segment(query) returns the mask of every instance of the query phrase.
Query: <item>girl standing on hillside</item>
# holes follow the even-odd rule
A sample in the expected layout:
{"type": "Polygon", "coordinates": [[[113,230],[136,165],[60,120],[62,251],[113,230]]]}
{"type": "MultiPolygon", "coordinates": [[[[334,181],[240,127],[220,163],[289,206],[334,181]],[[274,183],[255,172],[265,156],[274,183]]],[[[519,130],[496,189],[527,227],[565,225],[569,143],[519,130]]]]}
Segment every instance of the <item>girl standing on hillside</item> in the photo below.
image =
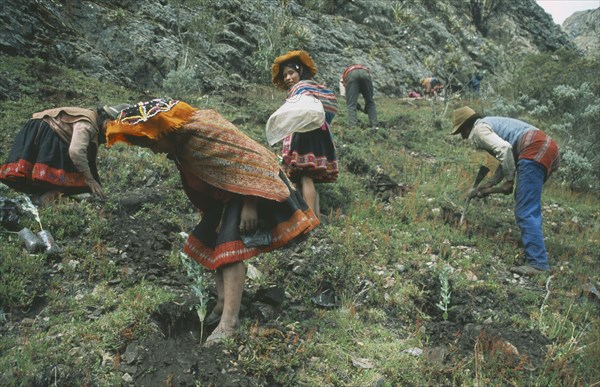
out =
{"type": "Polygon", "coordinates": [[[283,162],[283,168],[292,181],[300,187],[303,197],[316,215],[320,214],[319,197],[314,182],[331,183],[337,180],[339,171],[335,148],[330,130],[332,121],[337,111],[337,101],[334,93],[311,79],[317,74],[317,67],[309,54],[304,51],[290,51],[284,55],[277,57],[272,66],[272,81],[275,86],[288,91],[287,98],[302,94],[311,95],[320,100],[324,107],[326,120],[320,128],[305,133],[293,133],[284,138],[282,150],[283,162]]]}
{"type": "Polygon", "coordinates": [[[59,193],[74,194],[89,192],[100,197],[104,196],[99,180],[96,164],[96,156],[99,144],[104,143],[106,123],[117,116],[121,109],[130,105],[120,105],[113,107],[105,106],[94,111],[77,107],[61,107],[46,110],[33,114],[31,119],[24,125],[13,142],[12,148],[4,164],[0,165],[0,181],[14,189],[34,196],[34,201],[40,204],[45,204],[53,200],[59,193]]]}
{"type": "Polygon", "coordinates": [[[184,190],[192,204],[200,210],[202,218],[185,243],[184,252],[190,257],[214,272],[218,297],[216,306],[206,319],[208,325],[219,323],[205,342],[206,347],[234,335],[239,325],[239,314],[245,278],[245,266],[243,261],[264,252],[279,248],[315,228],[320,222],[279,168],[275,155],[244,134],[216,111],[211,109],[199,110],[177,100],[154,99],[123,111],[116,120],[109,123],[107,130],[107,147],[119,142],[145,147],[156,153],[166,153],[178,168],[184,190]]]}

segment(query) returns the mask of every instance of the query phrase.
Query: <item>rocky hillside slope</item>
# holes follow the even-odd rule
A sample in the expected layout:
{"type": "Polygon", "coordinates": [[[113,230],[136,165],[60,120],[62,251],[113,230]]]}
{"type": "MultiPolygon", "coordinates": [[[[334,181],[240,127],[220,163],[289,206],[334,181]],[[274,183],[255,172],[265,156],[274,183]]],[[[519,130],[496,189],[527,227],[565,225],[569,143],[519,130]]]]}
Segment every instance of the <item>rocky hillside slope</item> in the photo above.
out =
{"type": "Polygon", "coordinates": [[[600,45],[600,7],[594,10],[581,11],[575,13],[565,20],[562,26],[563,30],[568,34],[578,48],[583,51],[586,55],[599,55],[600,45]]]}
{"type": "MultiPolygon", "coordinates": [[[[21,55],[61,63],[80,70],[93,77],[142,90],[173,90],[173,94],[191,91],[233,90],[247,83],[268,83],[270,64],[275,56],[294,48],[304,48],[312,53],[320,68],[319,80],[334,85],[345,67],[354,62],[364,63],[376,73],[375,88],[380,95],[400,95],[424,76],[435,75],[449,82],[462,82],[471,71],[495,71],[507,56],[513,58],[521,53],[553,50],[572,45],[567,36],[533,0],[504,1],[496,0],[444,1],[416,0],[244,0],[161,0],[150,2],[138,0],[95,0],[62,2],[54,0],[6,0],[0,10],[0,52],[4,55],[21,55]]],[[[9,98],[13,90],[0,80],[0,97],[9,98]]]]}

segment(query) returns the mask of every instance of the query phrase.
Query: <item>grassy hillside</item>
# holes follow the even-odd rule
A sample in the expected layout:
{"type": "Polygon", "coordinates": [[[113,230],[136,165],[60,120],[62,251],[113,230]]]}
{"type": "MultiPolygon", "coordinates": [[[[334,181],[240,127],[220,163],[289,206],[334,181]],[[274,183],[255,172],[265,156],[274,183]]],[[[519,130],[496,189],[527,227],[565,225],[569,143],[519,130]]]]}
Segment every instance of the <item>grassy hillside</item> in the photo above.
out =
{"type": "MultiPolygon", "coordinates": [[[[5,385],[378,385],[594,385],[600,381],[597,360],[600,356],[599,281],[600,215],[598,194],[571,192],[556,179],[547,182],[543,196],[544,231],[553,271],[531,279],[515,276],[507,268],[522,261],[519,232],[514,221],[512,196],[500,196],[472,202],[463,225],[458,224],[466,194],[480,163],[495,167],[494,161],[449,135],[452,108],[471,102],[473,107],[493,111],[489,100],[413,101],[387,98],[376,100],[381,123],[379,130],[348,129],[343,99],[333,129],[341,166],[339,182],[320,186],[323,224],[304,242],[248,261],[250,268],[242,309],[243,329],[238,338],[216,349],[201,349],[200,325],[193,309],[201,302],[190,286],[194,280],[210,298],[215,296],[208,272],[191,279],[179,253],[183,244],[182,233],[190,232],[199,219],[182,192],[175,167],[163,157],[137,148],[118,146],[100,151],[99,170],[109,197],[104,203],[85,197],[61,200],[57,205],[40,209],[41,221],[64,251],[57,257],[26,253],[15,234],[0,229],[0,384],[5,385]]],[[[40,70],[41,62],[3,57],[0,73],[13,80],[20,98],[0,101],[0,156],[4,160],[13,137],[32,111],[63,105],[88,106],[144,99],[149,96],[98,82],[63,68],[40,70]]],[[[215,108],[264,145],[264,124],[284,96],[271,88],[255,87],[243,92],[188,96],[186,100],[194,106],[215,108]]],[[[21,224],[38,231],[36,219],[23,216],[21,224]]],[[[15,197],[16,193],[0,187],[0,196],[15,197]]],[[[531,117],[540,128],[551,124],[531,117]]]]}

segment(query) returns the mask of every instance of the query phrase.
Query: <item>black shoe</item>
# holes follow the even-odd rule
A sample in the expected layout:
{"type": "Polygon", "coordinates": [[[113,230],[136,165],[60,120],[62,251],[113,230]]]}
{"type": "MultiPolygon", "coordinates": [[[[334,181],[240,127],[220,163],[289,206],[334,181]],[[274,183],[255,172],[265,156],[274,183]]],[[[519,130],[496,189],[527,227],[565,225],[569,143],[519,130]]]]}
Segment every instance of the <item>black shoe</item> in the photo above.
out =
{"type": "Polygon", "coordinates": [[[510,272],[518,274],[522,276],[532,276],[543,273],[545,271],[529,265],[522,265],[520,266],[516,266],[509,268],[510,272]]]}

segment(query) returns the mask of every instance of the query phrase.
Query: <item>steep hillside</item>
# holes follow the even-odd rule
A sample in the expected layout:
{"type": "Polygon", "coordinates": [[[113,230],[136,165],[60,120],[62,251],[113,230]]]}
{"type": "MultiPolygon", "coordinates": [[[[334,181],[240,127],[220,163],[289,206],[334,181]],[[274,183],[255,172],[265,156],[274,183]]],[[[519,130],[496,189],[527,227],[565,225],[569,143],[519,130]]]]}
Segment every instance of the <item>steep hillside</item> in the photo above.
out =
{"type": "MultiPolygon", "coordinates": [[[[23,212],[15,229],[0,228],[0,386],[341,386],[589,386],[600,380],[597,362],[600,352],[600,269],[600,206],[598,194],[569,193],[554,175],[543,189],[544,232],[553,270],[533,279],[511,274],[507,268],[522,261],[519,233],[514,221],[512,194],[472,201],[462,225],[459,221],[478,164],[491,162],[449,134],[451,119],[435,115],[444,109],[444,100],[377,98],[380,129],[348,128],[344,100],[334,121],[334,134],[340,161],[340,179],[334,184],[320,184],[322,224],[303,242],[248,260],[248,276],[242,301],[242,328],[236,338],[212,349],[201,346],[212,326],[201,326],[195,308],[213,309],[216,288],[209,271],[191,276],[183,264],[192,262],[180,254],[186,236],[200,219],[182,190],[178,170],[169,159],[135,147],[119,146],[100,150],[99,167],[107,198],[104,202],[84,195],[39,208],[40,222],[23,212]],[[30,254],[15,232],[24,226],[37,232],[43,224],[63,252],[30,254]]],[[[86,106],[97,100],[135,100],[139,96],[107,82],[97,82],[75,71],[22,58],[0,61],[0,72],[28,97],[0,101],[0,157],[4,157],[19,128],[32,111],[48,104],[86,106]]],[[[281,95],[268,99],[272,87],[258,87],[242,92],[238,104],[216,95],[193,95],[189,100],[218,110],[263,144],[265,119],[281,104],[281,95]]],[[[21,197],[18,193],[0,184],[0,197],[21,197]]],[[[550,127],[551,120],[541,115],[540,127],[550,127]]],[[[481,107],[485,101],[457,101],[481,107]]]]}
{"type": "MultiPolygon", "coordinates": [[[[36,57],[84,71],[88,75],[130,87],[152,90],[164,86],[175,93],[235,89],[246,83],[268,83],[270,64],[274,57],[292,48],[305,48],[313,54],[320,68],[321,81],[336,85],[341,71],[352,62],[361,62],[371,67],[376,75],[375,86],[379,94],[399,95],[423,76],[432,74],[457,84],[473,71],[496,71],[506,54],[513,58],[521,53],[554,50],[572,43],[533,0],[506,1],[490,0],[448,1],[411,0],[407,1],[361,0],[350,1],[268,0],[165,0],[150,2],[136,0],[61,2],[50,0],[12,0],[3,5],[0,15],[3,21],[0,31],[0,50],[3,54],[36,57]]],[[[10,96],[11,89],[3,80],[0,84],[0,96],[10,96]]]]}
{"type": "Polygon", "coordinates": [[[588,55],[595,56],[599,56],[600,44],[600,7],[594,10],[581,11],[575,13],[565,20],[562,26],[563,30],[568,34],[578,48],[588,55]]]}
{"type": "MultiPolygon", "coordinates": [[[[136,102],[158,94],[183,97],[194,106],[215,108],[248,135],[266,146],[265,124],[285,96],[270,85],[268,68],[274,56],[294,46],[309,49],[319,62],[321,80],[334,84],[347,61],[362,60],[376,71],[379,130],[368,130],[363,112],[360,127],[348,127],[346,101],[341,97],[332,130],[339,158],[340,176],[336,184],[319,184],[322,224],[303,241],[249,260],[241,311],[242,326],[236,337],[210,349],[201,345],[214,327],[200,323],[201,312],[211,312],[217,298],[211,272],[193,267],[181,251],[187,234],[199,223],[199,214],[184,193],[176,165],[163,155],[121,144],[99,150],[98,167],[107,198],[103,201],[86,194],[61,198],[52,205],[20,211],[0,227],[0,386],[473,386],[594,386],[600,381],[600,205],[597,149],[600,108],[598,59],[574,55],[573,45],[534,1],[456,0],[246,0],[112,1],[4,0],[0,10],[0,160],[4,160],[18,131],[32,113],[50,106],[93,106],[99,103],[136,102]],[[452,109],[466,104],[487,114],[521,117],[550,133],[565,152],[559,171],[545,184],[542,199],[544,235],[553,270],[530,278],[509,272],[509,267],[524,262],[520,234],[514,218],[514,196],[498,195],[464,204],[479,165],[497,166],[496,162],[450,133],[452,109]],[[431,72],[456,81],[473,69],[492,72],[509,69],[485,78],[494,90],[451,98],[412,99],[382,96],[401,92],[422,75],[431,72]],[[51,232],[60,251],[31,253],[17,233],[23,227],[51,232]]],[[[0,215],[5,219],[25,197],[0,183],[0,215]]]]}

